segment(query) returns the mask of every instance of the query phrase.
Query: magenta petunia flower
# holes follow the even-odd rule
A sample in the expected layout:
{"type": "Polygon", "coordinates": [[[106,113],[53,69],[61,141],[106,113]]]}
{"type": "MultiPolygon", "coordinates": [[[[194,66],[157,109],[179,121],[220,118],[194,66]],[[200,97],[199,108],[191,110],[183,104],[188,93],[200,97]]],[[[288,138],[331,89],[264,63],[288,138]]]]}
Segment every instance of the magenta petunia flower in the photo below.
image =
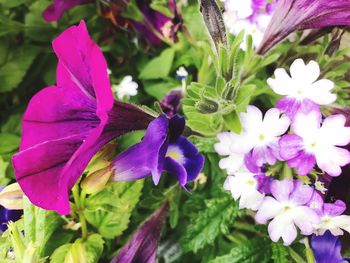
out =
{"type": "Polygon", "coordinates": [[[183,136],[181,136],[185,126],[185,119],[176,115],[169,120],[165,115],[161,115],[151,122],[148,127],[143,140],[139,143],[131,147],[116,157],[112,162],[113,176],[113,180],[122,181],[136,180],[148,176],[152,176],[153,182],[157,185],[160,179],[162,172],[166,171],[177,178],[181,186],[185,187],[186,184],[195,180],[202,169],[204,164],[204,156],[200,154],[195,146],[183,136]]]}
{"type": "Polygon", "coordinates": [[[13,163],[17,180],[24,192],[35,205],[48,210],[55,210],[62,215],[70,213],[69,200],[69,191],[74,185],[95,153],[104,145],[112,139],[133,130],[144,129],[153,118],[135,106],[114,101],[108,77],[106,62],[100,49],[90,38],[84,21],[78,25],[70,27],[53,41],[53,48],[58,58],[57,75],[57,84],[42,90],[31,99],[23,118],[23,127],[20,150],[13,158],[13,163]]]}
{"type": "Polygon", "coordinates": [[[56,21],[60,19],[63,13],[69,10],[78,5],[86,4],[94,2],[94,0],[54,0],[52,4],[48,6],[46,10],[42,13],[44,18],[47,22],[51,22],[56,21]]]}
{"type": "Polygon", "coordinates": [[[274,46],[281,41],[291,33],[295,31],[309,29],[315,29],[333,26],[350,26],[350,1],[346,0],[279,0],[269,24],[266,30],[262,41],[258,50],[258,54],[264,54],[274,46]]]}

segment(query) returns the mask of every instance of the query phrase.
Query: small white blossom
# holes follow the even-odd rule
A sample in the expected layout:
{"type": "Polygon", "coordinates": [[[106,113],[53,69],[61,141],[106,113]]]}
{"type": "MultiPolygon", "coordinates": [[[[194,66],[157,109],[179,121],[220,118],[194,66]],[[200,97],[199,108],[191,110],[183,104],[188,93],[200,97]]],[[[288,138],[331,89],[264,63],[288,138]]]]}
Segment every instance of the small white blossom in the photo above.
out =
{"type": "Polygon", "coordinates": [[[119,85],[113,85],[112,88],[113,92],[117,94],[117,96],[119,99],[123,99],[124,97],[128,97],[137,95],[138,84],[132,80],[132,77],[128,75],[129,76],[125,76],[119,85]]]}
{"type": "Polygon", "coordinates": [[[185,67],[181,66],[176,72],[177,77],[182,80],[183,79],[187,78],[188,74],[187,69],[186,71],[185,67]]]}

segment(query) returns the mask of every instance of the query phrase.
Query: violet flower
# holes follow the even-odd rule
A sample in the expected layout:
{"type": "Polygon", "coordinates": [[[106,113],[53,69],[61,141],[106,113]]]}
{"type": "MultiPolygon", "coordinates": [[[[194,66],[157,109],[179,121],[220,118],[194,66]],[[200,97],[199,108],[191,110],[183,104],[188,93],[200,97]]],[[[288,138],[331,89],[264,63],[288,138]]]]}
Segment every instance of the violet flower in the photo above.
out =
{"type": "MultiPolygon", "coordinates": [[[[19,210],[7,209],[0,205],[0,233],[2,230],[2,232],[6,231],[7,227],[7,223],[10,221],[16,221],[20,219],[23,213],[23,211],[18,209],[19,210]]],[[[0,186],[0,193],[3,189],[4,188],[0,186]]]]}
{"type": "Polygon", "coordinates": [[[292,180],[286,179],[282,181],[275,180],[270,185],[270,187],[272,196],[265,196],[260,206],[255,218],[258,223],[262,224],[266,224],[268,220],[272,219],[268,226],[268,232],[272,241],[277,242],[281,237],[287,246],[292,243],[297,236],[297,231],[296,227],[297,225],[303,235],[309,235],[313,233],[313,226],[319,222],[319,217],[315,211],[307,205],[313,196],[314,190],[309,186],[305,185],[299,180],[292,180]]]}
{"type": "Polygon", "coordinates": [[[135,106],[114,101],[108,77],[106,62],[100,49],[90,38],[85,24],[82,20],[79,25],[70,27],[53,41],[53,48],[58,58],[57,77],[57,82],[56,86],[47,87],[36,94],[31,100],[23,118],[23,127],[20,150],[13,158],[13,164],[17,180],[23,191],[34,204],[44,209],[55,210],[62,215],[70,213],[69,200],[69,191],[81,175],[92,157],[108,142],[114,138],[130,131],[144,129],[153,118],[135,106]]]}
{"type": "Polygon", "coordinates": [[[164,98],[160,101],[160,104],[161,108],[166,115],[171,118],[172,117],[176,115],[179,111],[181,106],[181,101],[183,97],[183,93],[181,89],[174,89],[167,93],[164,98]]]}
{"type": "Polygon", "coordinates": [[[196,179],[204,164],[204,157],[198,151],[194,145],[181,135],[185,126],[184,118],[177,115],[169,120],[163,115],[161,115],[151,122],[148,127],[143,140],[139,143],[131,147],[116,157],[112,162],[112,167],[113,171],[112,180],[119,181],[123,181],[136,180],[148,176],[152,176],[153,182],[157,185],[160,179],[162,172],[166,171],[177,177],[180,185],[185,187],[186,183],[190,182],[196,179]]]}
{"type": "Polygon", "coordinates": [[[342,173],[340,168],[350,163],[350,152],[345,149],[338,146],[345,146],[350,143],[350,127],[345,127],[346,118],[342,115],[332,115],[326,118],[321,125],[321,114],[315,110],[307,114],[300,113],[296,115],[292,124],[292,130],[295,134],[287,134],[280,139],[280,153],[282,158],[287,161],[289,167],[297,169],[299,175],[307,175],[313,168],[316,162],[320,169],[332,176],[338,176],[342,173]]]}
{"type": "Polygon", "coordinates": [[[144,16],[144,22],[139,22],[135,21],[133,24],[137,31],[138,31],[147,39],[150,44],[154,45],[158,45],[164,42],[158,37],[160,36],[166,40],[173,43],[176,42],[176,35],[181,25],[181,20],[178,14],[175,1],[173,0],[169,0],[169,9],[173,12],[174,16],[172,17],[168,17],[161,13],[155,10],[150,7],[151,1],[149,0],[138,0],[137,2],[140,9],[144,16]]]}
{"type": "Polygon", "coordinates": [[[111,263],[129,263],[133,262],[156,263],[157,249],[160,238],[162,228],[165,222],[166,216],[168,209],[168,204],[167,202],[158,210],[138,228],[136,232],[128,242],[119,252],[117,256],[112,259],[111,263]]]}
{"type": "Polygon", "coordinates": [[[314,255],[316,262],[317,263],[344,263],[348,262],[347,260],[342,257],[341,252],[342,247],[341,240],[337,237],[333,235],[328,231],[323,234],[325,235],[319,236],[313,235],[311,238],[311,245],[314,255]]]}
{"type": "Polygon", "coordinates": [[[309,29],[316,29],[333,26],[350,26],[350,1],[346,0],[279,0],[269,24],[265,32],[264,37],[257,52],[260,54],[264,54],[290,34],[295,31],[309,29]]]}
{"type": "Polygon", "coordinates": [[[43,13],[43,17],[47,22],[51,22],[56,21],[60,19],[63,13],[73,8],[78,5],[86,4],[94,2],[96,0],[53,0],[53,3],[47,7],[45,11],[43,13]]]}

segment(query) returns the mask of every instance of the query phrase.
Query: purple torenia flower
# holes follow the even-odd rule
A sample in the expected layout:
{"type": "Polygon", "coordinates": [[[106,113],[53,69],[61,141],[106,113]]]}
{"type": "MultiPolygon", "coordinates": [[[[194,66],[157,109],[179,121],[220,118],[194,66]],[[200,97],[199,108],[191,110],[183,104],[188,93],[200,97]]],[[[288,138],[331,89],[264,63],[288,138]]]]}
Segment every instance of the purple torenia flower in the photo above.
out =
{"type": "Polygon", "coordinates": [[[281,157],[288,161],[289,166],[296,169],[300,175],[307,175],[317,162],[318,167],[332,176],[339,176],[341,173],[341,167],[344,166],[350,162],[350,151],[336,146],[346,146],[350,141],[350,127],[345,127],[346,118],[342,115],[332,115],[326,118],[321,125],[321,116],[319,112],[313,112],[306,114],[300,113],[295,116],[292,126],[293,134],[284,135],[280,140],[280,151],[281,157]]]}
{"type": "MultiPolygon", "coordinates": [[[[18,210],[8,209],[0,205],[0,231],[4,232],[7,228],[7,223],[10,221],[16,221],[22,217],[23,211],[19,209],[18,210]]],[[[0,186],[0,191],[4,190],[2,189],[4,188],[0,186]]]]}
{"type": "Polygon", "coordinates": [[[69,28],[53,41],[53,48],[58,58],[57,77],[57,85],[43,89],[32,98],[23,117],[23,128],[20,148],[20,152],[13,157],[13,163],[17,180],[23,191],[34,204],[44,209],[55,210],[62,215],[70,213],[69,200],[69,191],[74,185],[95,153],[103,146],[112,139],[133,130],[144,129],[153,118],[134,106],[119,102],[114,102],[107,71],[107,66],[101,50],[90,38],[84,20],[77,26],[73,26],[69,28]]]}
{"type": "Polygon", "coordinates": [[[275,93],[286,96],[277,102],[277,107],[286,113],[289,118],[293,119],[296,114],[300,111],[306,113],[314,110],[320,112],[320,109],[318,105],[327,105],[333,103],[336,99],[336,95],[331,93],[331,91],[334,87],[334,83],[327,79],[316,80],[320,77],[320,68],[316,61],[310,61],[306,66],[302,59],[296,59],[292,64],[290,68],[290,75],[282,68],[275,69],[275,78],[269,78],[267,81],[269,85],[275,93]]]}
{"type": "Polygon", "coordinates": [[[80,5],[90,3],[95,1],[93,0],[54,0],[52,4],[47,7],[43,14],[44,19],[48,22],[51,22],[56,21],[60,19],[63,13],[69,10],[78,5],[80,5]]]}
{"type": "Polygon", "coordinates": [[[196,179],[204,164],[204,157],[198,151],[194,145],[181,135],[185,125],[184,119],[176,115],[172,119],[168,120],[164,115],[161,115],[151,122],[148,127],[144,138],[141,142],[128,149],[116,157],[112,164],[112,168],[114,171],[113,179],[117,181],[132,180],[143,178],[147,176],[152,176],[153,182],[157,185],[160,179],[162,172],[166,171],[177,177],[180,185],[184,187],[187,183],[196,179]]]}
{"type": "Polygon", "coordinates": [[[291,33],[298,30],[312,29],[316,29],[333,26],[346,26],[350,25],[350,2],[347,0],[280,0],[276,6],[275,10],[268,26],[265,32],[264,37],[257,52],[260,54],[264,54],[275,45],[286,37],[291,33]]]}
{"type": "Polygon", "coordinates": [[[343,258],[341,254],[341,252],[342,246],[341,241],[338,237],[334,236],[328,231],[323,234],[325,235],[319,236],[313,235],[311,238],[311,246],[313,250],[316,263],[344,263],[349,262],[343,258]]]}
{"type": "Polygon", "coordinates": [[[136,232],[128,242],[112,260],[111,263],[124,263],[137,262],[152,263],[156,262],[157,251],[158,243],[160,239],[161,231],[165,221],[168,208],[168,203],[166,202],[161,208],[156,211],[153,215],[140,226],[136,232]]]}
{"type": "Polygon", "coordinates": [[[287,179],[282,181],[275,180],[270,184],[270,188],[272,196],[265,196],[260,206],[255,218],[258,223],[265,224],[268,220],[273,219],[268,226],[269,235],[272,241],[277,242],[281,237],[285,243],[283,244],[290,245],[295,239],[297,235],[296,225],[300,229],[302,234],[309,235],[313,233],[313,225],[319,223],[319,217],[316,212],[307,205],[313,195],[314,191],[310,186],[305,185],[299,180],[294,181],[287,179]]]}
{"type": "Polygon", "coordinates": [[[172,90],[166,94],[164,98],[160,101],[160,105],[164,113],[170,118],[174,116],[179,112],[181,105],[181,101],[183,97],[183,93],[181,89],[174,89],[176,90],[172,90]]]}

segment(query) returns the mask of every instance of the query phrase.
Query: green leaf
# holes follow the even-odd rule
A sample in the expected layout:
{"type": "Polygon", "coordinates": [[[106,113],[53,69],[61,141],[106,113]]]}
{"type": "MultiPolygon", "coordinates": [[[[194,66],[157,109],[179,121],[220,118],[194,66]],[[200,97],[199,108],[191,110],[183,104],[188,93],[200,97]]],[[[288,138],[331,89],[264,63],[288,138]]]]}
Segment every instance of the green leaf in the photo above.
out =
{"type": "Polygon", "coordinates": [[[96,194],[89,196],[86,201],[86,208],[84,213],[88,222],[95,227],[102,236],[109,239],[114,238],[122,234],[125,229],[127,229],[132,211],[138,202],[140,197],[143,184],[143,180],[139,180],[134,182],[115,182],[111,183],[102,191],[96,194]]]}
{"type": "Polygon", "coordinates": [[[0,0],[0,6],[1,4],[4,8],[8,8],[7,9],[16,7],[28,1],[24,0],[10,0],[12,1],[5,0],[0,0]]]}
{"type": "Polygon", "coordinates": [[[123,17],[131,19],[135,21],[142,22],[144,19],[144,17],[142,13],[139,9],[137,5],[136,0],[130,0],[128,3],[128,9],[124,12],[122,14],[123,17]]]}
{"type": "Polygon", "coordinates": [[[149,61],[144,67],[141,71],[139,75],[139,78],[144,80],[155,79],[159,79],[166,78],[169,74],[171,69],[175,54],[175,50],[172,48],[167,48],[157,57],[149,61]]]}
{"type": "Polygon", "coordinates": [[[11,153],[17,150],[18,146],[19,146],[20,140],[19,136],[13,134],[7,133],[0,133],[0,154],[6,154],[11,153]]]}
{"type": "Polygon", "coordinates": [[[166,81],[156,82],[152,81],[148,81],[144,82],[144,88],[146,92],[147,93],[151,96],[156,98],[156,99],[160,101],[169,91],[179,86],[179,84],[171,79],[170,79],[166,81]]]}
{"type": "Polygon", "coordinates": [[[29,46],[20,46],[22,47],[12,48],[14,50],[8,54],[8,58],[5,64],[0,67],[0,93],[10,91],[17,87],[21,82],[30,66],[33,62],[38,53],[39,49],[35,47],[29,46]]]}
{"type": "MultiPolygon", "coordinates": [[[[76,262],[75,260],[84,259],[86,263],[94,263],[98,262],[102,254],[104,242],[102,238],[99,234],[93,234],[86,239],[88,240],[84,240],[80,238],[76,240],[73,244],[66,244],[61,246],[54,251],[50,258],[50,262],[53,263],[72,262],[76,262]]],[[[82,261],[77,261],[78,263],[82,261]]]]}
{"type": "Polygon", "coordinates": [[[271,256],[271,241],[268,239],[259,238],[255,238],[249,240],[241,245],[238,246],[232,249],[229,254],[222,256],[218,257],[209,263],[255,263],[257,262],[262,263],[266,263],[270,262],[271,256]]]}
{"type": "Polygon", "coordinates": [[[167,0],[153,0],[150,5],[151,8],[161,13],[170,18],[174,16],[173,15],[171,11],[169,9],[169,1],[167,0]]]}
{"type": "Polygon", "coordinates": [[[228,227],[234,223],[234,222],[241,214],[236,203],[229,197],[222,198],[212,199],[206,202],[206,207],[200,212],[198,214],[192,221],[190,226],[189,226],[185,235],[182,240],[182,243],[186,251],[192,251],[196,252],[207,244],[211,244],[221,232],[226,234],[228,231],[228,227]]]}
{"type": "Polygon", "coordinates": [[[0,155],[0,185],[7,185],[10,181],[10,179],[6,177],[6,171],[9,166],[9,162],[4,161],[4,160],[0,155]]]}
{"type": "Polygon", "coordinates": [[[56,229],[62,222],[59,215],[52,211],[47,211],[43,209],[37,207],[31,204],[27,198],[24,198],[24,227],[26,243],[33,242],[38,249],[39,256],[42,256],[43,252],[48,240],[49,240],[53,233],[56,229]]]}
{"type": "Polygon", "coordinates": [[[241,132],[242,128],[242,127],[238,113],[235,111],[231,112],[231,113],[224,116],[223,117],[226,125],[228,129],[233,132],[238,134],[241,132]]]}
{"type": "Polygon", "coordinates": [[[199,152],[204,153],[215,153],[214,146],[214,144],[218,142],[217,138],[215,137],[203,137],[192,135],[189,138],[190,141],[195,144],[195,145],[199,151],[199,152]]]}
{"type": "Polygon", "coordinates": [[[281,243],[279,242],[277,243],[273,243],[271,244],[272,252],[272,258],[274,261],[274,263],[287,263],[291,261],[288,258],[289,253],[288,252],[288,248],[281,243]]]}

